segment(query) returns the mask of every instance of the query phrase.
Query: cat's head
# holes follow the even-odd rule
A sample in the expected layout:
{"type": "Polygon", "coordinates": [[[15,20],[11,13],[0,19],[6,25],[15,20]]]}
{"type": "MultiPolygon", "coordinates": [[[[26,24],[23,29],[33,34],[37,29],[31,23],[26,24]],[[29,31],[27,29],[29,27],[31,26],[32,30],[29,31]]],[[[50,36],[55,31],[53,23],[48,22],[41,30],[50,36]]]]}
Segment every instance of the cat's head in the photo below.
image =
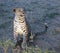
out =
{"type": "Polygon", "coordinates": [[[15,15],[22,16],[20,17],[24,16],[24,9],[22,8],[14,8],[13,11],[15,14],[15,15]]]}

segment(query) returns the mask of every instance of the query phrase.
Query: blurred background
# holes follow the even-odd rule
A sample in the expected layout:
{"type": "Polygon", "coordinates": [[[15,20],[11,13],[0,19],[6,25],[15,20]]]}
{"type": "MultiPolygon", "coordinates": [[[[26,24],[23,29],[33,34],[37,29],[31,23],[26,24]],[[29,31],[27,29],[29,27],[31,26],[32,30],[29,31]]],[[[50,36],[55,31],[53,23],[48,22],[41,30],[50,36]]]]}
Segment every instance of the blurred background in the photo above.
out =
{"type": "Polygon", "coordinates": [[[40,48],[44,50],[44,49],[48,48],[50,50],[54,50],[58,52],[60,52],[59,49],[60,51],[60,0],[0,0],[0,41],[2,39],[6,39],[4,40],[9,39],[13,39],[13,24],[14,16],[13,9],[16,8],[24,8],[25,10],[26,17],[31,27],[32,32],[36,33],[34,32],[40,32],[44,30],[44,24],[45,22],[48,23],[48,27],[49,27],[47,32],[45,34],[37,36],[35,40],[35,44],[39,46],[40,48]]]}

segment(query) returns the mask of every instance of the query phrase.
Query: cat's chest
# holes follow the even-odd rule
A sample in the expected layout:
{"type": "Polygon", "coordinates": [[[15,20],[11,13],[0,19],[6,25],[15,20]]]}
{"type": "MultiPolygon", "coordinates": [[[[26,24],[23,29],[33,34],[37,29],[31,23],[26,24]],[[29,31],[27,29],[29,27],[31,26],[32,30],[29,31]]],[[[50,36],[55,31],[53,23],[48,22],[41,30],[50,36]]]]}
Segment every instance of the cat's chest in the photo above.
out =
{"type": "Polygon", "coordinates": [[[21,23],[20,20],[15,19],[14,21],[14,25],[16,28],[17,32],[21,33],[25,33],[22,31],[24,30],[26,26],[25,22],[21,23]]]}

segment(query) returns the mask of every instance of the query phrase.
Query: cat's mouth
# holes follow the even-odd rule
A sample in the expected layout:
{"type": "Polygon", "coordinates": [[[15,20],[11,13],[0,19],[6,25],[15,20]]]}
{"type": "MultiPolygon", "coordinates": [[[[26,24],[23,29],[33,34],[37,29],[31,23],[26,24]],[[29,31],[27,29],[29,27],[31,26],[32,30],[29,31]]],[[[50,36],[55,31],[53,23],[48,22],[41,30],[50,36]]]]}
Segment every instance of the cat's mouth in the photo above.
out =
{"type": "Polygon", "coordinates": [[[20,15],[22,17],[25,15],[20,15]]]}

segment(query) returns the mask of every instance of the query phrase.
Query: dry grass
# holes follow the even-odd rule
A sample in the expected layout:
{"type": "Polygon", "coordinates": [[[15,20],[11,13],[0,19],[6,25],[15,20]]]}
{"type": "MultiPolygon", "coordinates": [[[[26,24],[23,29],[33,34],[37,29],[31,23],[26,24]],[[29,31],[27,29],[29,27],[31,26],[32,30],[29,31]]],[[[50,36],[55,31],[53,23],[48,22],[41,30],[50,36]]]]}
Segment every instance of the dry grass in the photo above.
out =
{"type": "MultiPolygon", "coordinates": [[[[12,53],[42,53],[43,52],[42,49],[37,46],[33,47],[28,47],[28,50],[24,50],[20,51],[20,48],[18,48],[14,49],[14,45],[16,45],[10,40],[0,40],[0,47],[2,47],[4,51],[4,53],[7,53],[9,45],[10,47],[11,45],[12,53]]],[[[55,51],[50,51],[47,49],[45,49],[44,53],[55,53],[55,51]]]]}

